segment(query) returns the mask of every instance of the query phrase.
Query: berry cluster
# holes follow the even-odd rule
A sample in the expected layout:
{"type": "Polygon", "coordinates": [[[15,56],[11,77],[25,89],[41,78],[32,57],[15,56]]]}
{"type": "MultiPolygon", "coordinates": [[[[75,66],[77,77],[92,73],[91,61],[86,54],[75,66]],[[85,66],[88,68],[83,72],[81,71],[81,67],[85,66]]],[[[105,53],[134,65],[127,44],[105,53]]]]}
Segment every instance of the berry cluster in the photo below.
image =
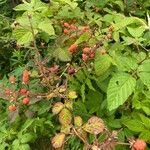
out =
{"type": "Polygon", "coordinates": [[[65,22],[63,24],[64,29],[63,33],[66,35],[70,35],[75,32],[78,33],[83,34],[81,33],[87,32],[91,31],[90,30],[89,26],[84,26],[80,27],[80,28],[75,25],[73,21],[72,23],[65,22]]]}
{"type": "Polygon", "coordinates": [[[17,41],[15,39],[11,39],[9,42],[9,43],[12,48],[16,48],[17,46],[17,41]]]}
{"type": "MultiPolygon", "coordinates": [[[[91,47],[86,43],[84,45],[80,45],[75,42],[74,44],[70,45],[69,49],[68,47],[68,52],[73,55],[73,54],[77,53],[81,48],[82,52],[81,56],[83,61],[86,62],[91,59],[95,58],[95,53],[97,48],[99,48],[99,46],[95,45],[91,47]]],[[[85,32],[88,32],[91,36],[92,38],[92,34],[90,29],[89,26],[86,26],[78,27],[74,24],[73,23],[63,22],[64,32],[65,35],[70,35],[74,32],[78,33],[76,34],[76,38],[77,38],[85,32]]],[[[107,29],[109,30],[107,34],[104,38],[104,39],[108,39],[107,40],[112,38],[113,26],[111,26],[107,29]]],[[[106,50],[102,49],[100,51],[101,56],[102,55],[106,54],[106,50]]],[[[104,44],[100,44],[100,46],[102,45],[104,44]]],[[[72,72],[71,70],[70,72],[72,72]]]]}
{"type": "Polygon", "coordinates": [[[145,141],[141,139],[137,139],[132,142],[131,143],[132,150],[145,150],[147,145],[145,141]]]}
{"type": "Polygon", "coordinates": [[[78,30],[77,26],[73,25],[75,24],[70,24],[66,22],[63,23],[64,30],[64,34],[67,35],[72,34],[70,33],[74,32],[78,30]]]}
{"type": "Polygon", "coordinates": [[[82,50],[83,54],[82,52],[82,57],[83,61],[86,61],[90,59],[88,58],[94,58],[95,57],[95,53],[91,51],[91,48],[90,47],[86,47],[82,50]]]}
{"type": "MultiPolygon", "coordinates": [[[[9,88],[5,89],[4,93],[8,100],[9,98],[11,105],[10,104],[8,108],[10,112],[11,111],[16,111],[17,107],[17,104],[20,103],[19,101],[20,97],[22,100],[22,104],[24,105],[28,105],[30,102],[30,98],[28,97],[28,93],[29,93],[27,89],[26,88],[22,88],[18,90],[14,90],[13,88],[11,89],[12,88],[9,88]]],[[[29,73],[27,69],[25,69],[23,73],[22,80],[22,84],[27,84],[29,81],[29,73]]],[[[16,83],[16,77],[13,75],[9,77],[9,83],[12,85],[16,83]]]]}
{"type": "Polygon", "coordinates": [[[112,33],[114,29],[115,28],[111,25],[110,27],[109,25],[108,31],[105,38],[108,39],[106,40],[112,39],[112,33]]]}
{"type": "MultiPolygon", "coordinates": [[[[84,47],[82,50],[82,60],[85,62],[89,60],[90,59],[96,58],[95,57],[95,55],[96,47],[90,48],[92,47],[84,47]]],[[[68,49],[69,53],[72,54],[77,52],[78,46],[77,44],[72,44],[68,49]]],[[[105,55],[106,54],[106,50],[105,49],[101,49],[100,52],[101,55],[105,55]]]]}

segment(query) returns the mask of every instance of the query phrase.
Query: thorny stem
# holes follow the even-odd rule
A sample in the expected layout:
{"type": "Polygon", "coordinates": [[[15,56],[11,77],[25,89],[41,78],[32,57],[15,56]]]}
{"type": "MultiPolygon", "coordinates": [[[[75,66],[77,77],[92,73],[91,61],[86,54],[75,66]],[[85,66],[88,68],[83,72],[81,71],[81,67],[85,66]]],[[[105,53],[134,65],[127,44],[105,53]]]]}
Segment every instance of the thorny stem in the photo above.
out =
{"type": "Polygon", "coordinates": [[[89,144],[84,138],[79,135],[75,128],[72,128],[74,132],[83,142],[85,144],[89,146],[89,144]]]}
{"type": "Polygon", "coordinates": [[[45,77],[44,68],[40,61],[40,55],[39,51],[37,47],[36,40],[36,35],[35,35],[33,26],[31,21],[31,17],[29,13],[28,16],[30,25],[33,38],[33,42],[35,51],[35,63],[39,66],[39,70],[40,72],[44,77],[48,84],[49,82],[46,76],[45,77]]]}
{"type": "Polygon", "coordinates": [[[91,49],[91,52],[95,52],[99,47],[103,45],[102,41],[101,40],[97,42],[95,46],[91,49]]]}
{"type": "Polygon", "coordinates": [[[117,142],[116,143],[116,144],[121,145],[126,145],[130,146],[130,143],[117,142]]]}
{"type": "Polygon", "coordinates": [[[62,77],[70,66],[70,64],[67,64],[67,65],[63,72],[61,73],[60,78],[62,77]]]}
{"type": "Polygon", "coordinates": [[[33,38],[33,42],[35,50],[35,57],[36,63],[39,62],[40,56],[39,51],[37,47],[36,40],[36,36],[35,35],[33,26],[31,20],[31,16],[28,14],[29,21],[30,25],[33,38]]]}
{"type": "Polygon", "coordinates": [[[145,50],[148,52],[149,52],[149,50],[145,48],[142,44],[138,45],[140,46],[145,50]]]}

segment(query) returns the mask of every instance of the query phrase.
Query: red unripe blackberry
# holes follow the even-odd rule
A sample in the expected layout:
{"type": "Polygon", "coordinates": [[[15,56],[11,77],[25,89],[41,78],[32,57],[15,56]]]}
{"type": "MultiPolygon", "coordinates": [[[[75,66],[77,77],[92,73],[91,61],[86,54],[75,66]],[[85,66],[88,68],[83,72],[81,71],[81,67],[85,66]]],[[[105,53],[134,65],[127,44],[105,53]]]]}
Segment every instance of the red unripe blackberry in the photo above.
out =
{"type": "Polygon", "coordinates": [[[28,105],[30,101],[30,99],[26,97],[27,98],[22,99],[24,100],[22,101],[24,105],[28,105]]]}
{"type": "Polygon", "coordinates": [[[86,53],[90,53],[91,48],[87,47],[86,46],[83,50],[83,53],[88,54],[86,53]]]}
{"type": "Polygon", "coordinates": [[[26,94],[27,93],[27,89],[21,88],[23,89],[20,89],[19,93],[22,94],[26,94]]]}
{"type": "Polygon", "coordinates": [[[14,76],[10,76],[9,78],[9,82],[13,84],[14,82],[15,84],[16,78],[15,76],[14,76]]]}
{"type": "Polygon", "coordinates": [[[9,111],[15,111],[16,109],[16,105],[12,104],[14,105],[11,105],[8,107],[9,111]]]}

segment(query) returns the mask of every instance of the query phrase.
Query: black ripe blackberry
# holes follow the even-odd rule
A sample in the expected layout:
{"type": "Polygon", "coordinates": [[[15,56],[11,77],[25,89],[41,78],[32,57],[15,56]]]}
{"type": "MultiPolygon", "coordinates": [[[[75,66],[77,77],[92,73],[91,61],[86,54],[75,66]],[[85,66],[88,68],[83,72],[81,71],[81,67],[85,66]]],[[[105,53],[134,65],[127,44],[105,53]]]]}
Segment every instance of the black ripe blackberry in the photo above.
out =
{"type": "Polygon", "coordinates": [[[45,3],[50,3],[50,0],[40,0],[45,3]]]}
{"type": "Polygon", "coordinates": [[[12,48],[16,48],[17,46],[17,41],[15,39],[11,39],[9,43],[12,48]]]}
{"type": "Polygon", "coordinates": [[[68,70],[68,74],[71,75],[72,75],[76,72],[74,68],[69,68],[68,70]]]}

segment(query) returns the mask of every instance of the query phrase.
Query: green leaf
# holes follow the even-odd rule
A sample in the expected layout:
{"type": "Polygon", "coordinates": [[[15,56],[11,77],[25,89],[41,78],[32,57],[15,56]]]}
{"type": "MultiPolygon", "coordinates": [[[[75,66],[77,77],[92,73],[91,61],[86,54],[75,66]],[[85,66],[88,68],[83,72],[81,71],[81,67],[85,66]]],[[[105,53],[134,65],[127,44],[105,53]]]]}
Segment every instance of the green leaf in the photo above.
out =
{"type": "Polygon", "coordinates": [[[77,45],[88,40],[90,36],[91,35],[87,32],[83,33],[76,41],[75,44],[77,44],[77,45]]]}
{"type": "Polygon", "coordinates": [[[140,114],[141,121],[143,122],[144,126],[148,129],[150,129],[150,119],[142,114],[140,114]]]}
{"type": "Polygon", "coordinates": [[[132,36],[137,38],[141,36],[142,36],[143,32],[144,34],[145,29],[143,28],[135,28],[127,27],[128,31],[132,36]]]}
{"type": "Polygon", "coordinates": [[[117,73],[119,74],[115,74],[110,81],[108,86],[107,95],[108,109],[111,110],[115,109],[117,108],[125,102],[132,93],[134,91],[136,83],[136,81],[131,75],[124,73],[117,73]]]}
{"type": "Polygon", "coordinates": [[[85,82],[89,89],[91,89],[91,90],[95,91],[95,90],[90,79],[87,78],[85,82]]]}
{"type": "Polygon", "coordinates": [[[21,132],[24,132],[30,125],[31,127],[31,124],[35,121],[33,119],[30,119],[26,120],[26,121],[22,127],[21,132]]]}
{"type": "Polygon", "coordinates": [[[18,147],[20,146],[20,142],[19,139],[15,139],[12,143],[12,146],[13,150],[19,150],[18,147]]]}
{"type": "Polygon", "coordinates": [[[103,95],[97,91],[90,90],[86,96],[87,97],[87,101],[85,101],[86,106],[89,111],[93,113],[97,111],[100,106],[101,102],[102,104],[103,99],[103,95]]]}
{"type": "Polygon", "coordinates": [[[111,65],[111,57],[109,55],[105,54],[106,55],[102,55],[98,54],[100,55],[97,54],[94,64],[95,71],[96,75],[100,76],[101,75],[102,75],[108,70],[111,65]]]}
{"type": "Polygon", "coordinates": [[[147,60],[145,61],[139,66],[138,71],[141,72],[146,72],[150,73],[150,60],[147,60]]]}
{"type": "Polygon", "coordinates": [[[14,10],[19,11],[43,11],[47,8],[49,7],[44,3],[43,3],[39,0],[33,0],[29,3],[25,1],[22,1],[25,3],[17,5],[14,9],[14,10]]]}
{"type": "Polygon", "coordinates": [[[85,85],[84,83],[81,87],[81,94],[82,100],[84,103],[85,99],[85,85]]]}
{"type": "Polygon", "coordinates": [[[25,67],[22,67],[20,66],[18,67],[11,72],[11,73],[17,77],[22,76],[23,70],[24,72],[25,67]]]}
{"type": "Polygon", "coordinates": [[[150,89],[150,73],[144,72],[140,72],[139,75],[140,78],[145,85],[150,89]]]}
{"type": "Polygon", "coordinates": [[[18,150],[31,150],[31,148],[30,148],[29,144],[21,144],[18,150]]]}
{"type": "Polygon", "coordinates": [[[150,115],[150,107],[144,106],[142,106],[142,110],[146,113],[144,114],[150,115]]]}
{"type": "Polygon", "coordinates": [[[73,114],[74,112],[75,116],[79,116],[77,115],[81,116],[81,119],[83,116],[83,120],[85,117],[86,119],[90,116],[89,115],[84,103],[80,101],[76,101],[78,102],[74,102],[73,105],[73,114]]]}
{"type": "Polygon", "coordinates": [[[128,129],[132,130],[130,131],[139,132],[144,131],[146,129],[144,125],[142,124],[143,123],[138,120],[133,120],[127,119],[129,120],[123,120],[123,124],[128,127],[128,129]]]}
{"type": "Polygon", "coordinates": [[[20,137],[20,142],[22,143],[26,143],[31,142],[36,138],[35,134],[31,133],[26,133],[20,137]]]}
{"type": "Polygon", "coordinates": [[[61,1],[66,3],[73,9],[74,9],[79,5],[77,3],[70,0],[61,0],[61,1]]]}
{"type": "Polygon", "coordinates": [[[138,61],[134,58],[129,56],[127,57],[126,57],[119,55],[121,56],[116,55],[118,56],[115,56],[114,61],[115,61],[115,65],[117,65],[118,70],[123,71],[128,71],[135,70],[138,66],[136,61],[138,61]]]}
{"type": "Polygon", "coordinates": [[[86,79],[86,76],[84,72],[85,71],[79,70],[75,75],[78,81],[82,83],[84,83],[86,79]]]}
{"type": "Polygon", "coordinates": [[[117,42],[119,42],[120,41],[119,32],[118,33],[117,31],[113,33],[113,39],[117,42]]]}
{"type": "Polygon", "coordinates": [[[121,126],[122,128],[121,123],[119,119],[110,118],[107,122],[108,122],[108,126],[112,128],[121,128],[121,126]]]}
{"type": "Polygon", "coordinates": [[[134,21],[135,20],[131,17],[120,17],[119,20],[115,21],[117,22],[114,26],[114,30],[119,30],[126,27],[127,26],[133,23],[134,21]]]}
{"type": "Polygon", "coordinates": [[[23,28],[19,28],[15,30],[14,29],[13,35],[16,39],[18,44],[20,45],[24,44],[22,45],[29,45],[32,40],[33,42],[33,36],[31,31],[27,29],[23,28]]]}
{"type": "Polygon", "coordinates": [[[144,130],[140,133],[139,138],[144,140],[150,142],[150,131],[148,130],[144,130]]]}
{"type": "Polygon", "coordinates": [[[40,24],[39,22],[38,28],[50,35],[55,35],[55,32],[53,27],[50,21],[49,20],[46,20],[42,21],[40,24]]]}
{"type": "MultiPolygon", "coordinates": [[[[119,1],[114,1],[114,4],[116,4],[120,7],[121,11],[124,11],[124,3],[123,2],[118,0],[119,1]]],[[[112,2],[113,2],[113,1],[112,0],[112,2]]]]}
{"type": "Polygon", "coordinates": [[[145,61],[140,65],[138,69],[139,73],[138,74],[143,83],[150,89],[150,61],[148,60],[145,61]]]}
{"type": "Polygon", "coordinates": [[[71,60],[71,56],[67,50],[68,49],[63,48],[63,49],[59,47],[59,48],[56,49],[54,53],[54,56],[60,60],[61,61],[65,61],[63,62],[67,61],[70,61],[71,60]]]}
{"type": "Polygon", "coordinates": [[[23,3],[25,4],[20,4],[15,7],[14,10],[17,11],[27,11],[28,9],[28,11],[32,9],[31,5],[29,4],[31,3],[25,2],[23,3]]]}
{"type": "Polygon", "coordinates": [[[32,0],[30,4],[32,7],[32,11],[39,11],[37,12],[42,11],[48,10],[47,9],[49,6],[41,1],[42,0],[32,0]]]}

